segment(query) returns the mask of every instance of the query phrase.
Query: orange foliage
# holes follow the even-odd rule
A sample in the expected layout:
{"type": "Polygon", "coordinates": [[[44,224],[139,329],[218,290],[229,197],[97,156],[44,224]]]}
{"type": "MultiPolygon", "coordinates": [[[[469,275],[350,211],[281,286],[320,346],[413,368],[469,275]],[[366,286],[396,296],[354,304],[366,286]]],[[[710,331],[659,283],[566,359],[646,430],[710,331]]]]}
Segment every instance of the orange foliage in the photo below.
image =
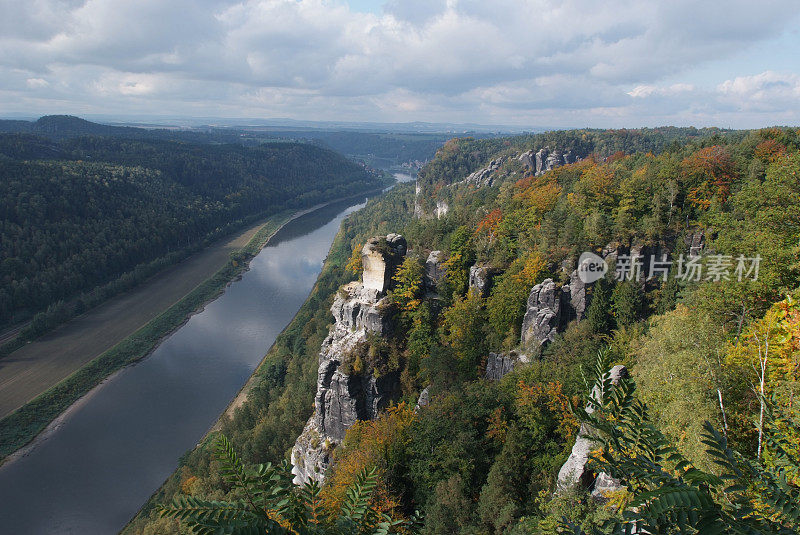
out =
{"type": "Polygon", "coordinates": [[[705,209],[710,206],[712,198],[716,196],[724,203],[730,192],[730,186],[735,178],[735,163],[725,147],[716,145],[699,150],[682,161],[684,178],[697,185],[690,188],[686,198],[696,207],[705,209]]]}
{"type": "Polygon", "coordinates": [[[522,270],[513,276],[523,287],[532,287],[538,280],[539,274],[544,270],[546,263],[542,255],[537,252],[529,254],[520,260],[524,263],[522,270]]]}
{"type": "Polygon", "coordinates": [[[514,198],[523,202],[527,209],[536,211],[539,214],[543,214],[553,208],[559,197],[562,191],[561,186],[550,176],[536,177],[530,176],[517,181],[514,188],[518,190],[514,195],[514,198]]]}
{"type": "Polygon", "coordinates": [[[198,480],[197,476],[191,476],[184,480],[181,484],[181,491],[183,494],[190,495],[193,493],[193,487],[194,483],[198,480]]]}
{"type": "Polygon", "coordinates": [[[775,139],[767,139],[755,147],[754,156],[759,159],[766,162],[773,162],[786,154],[786,147],[775,139]]]}
{"type": "Polygon", "coordinates": [[[613,154],[609,156],[606,160],[607,163],[612,163],[623,159],[627,156],[626,155],[623,151],[618,151],[613,154]]]}
{"type": "Polygon", "coordinates": [[[325,509],[332,512],[339,511],[347,490],[361,471],[366,468],[377,467],[379,472],[378,483],[372,504],[377,510],[396,517],[401,503],[386,485],[385,472],[387,458],[394,443],[409,441],[408,430],[416,416],[412,408],[405,402],[386,410],[378,419],[369,421],[357,421],[347,432],[343,443],[335,450],[333,466],[329,473],[326,484],[323,488],[322,498],[325,509]]]}
{"type": "Polygon", "coordinates": [[[499,224],[502,220],[502,212],[498,207],[489,213],[477,226],[476,234],[486,231],[492,238],[499,224]]]}
{"type": "Polygon", "coordinates": [[[508,424],[504,416],[504,407],[501,406],[496,408],[488,420],[488,425],[486,435],[493,440],[500,444],[504,443],[508,429],[508,424]]]}
{"type": "MultiPolygon", "coordinates": [[[[546,408],[555,418],[558,423],[556,432],[566,441],[570,441],[574,436],[579,426],[579,422],[572,413],[569,407],[569,399],[563,392],[563,385],[559,382],[535,383],[530,386],[519,380],[516,401],[517,411],[523,419],[528,418],[535,421],[542,410],[546,408]]],[[[577,405],[578,401],[577,397],[573,397],[572,402],[577,405]]]]}

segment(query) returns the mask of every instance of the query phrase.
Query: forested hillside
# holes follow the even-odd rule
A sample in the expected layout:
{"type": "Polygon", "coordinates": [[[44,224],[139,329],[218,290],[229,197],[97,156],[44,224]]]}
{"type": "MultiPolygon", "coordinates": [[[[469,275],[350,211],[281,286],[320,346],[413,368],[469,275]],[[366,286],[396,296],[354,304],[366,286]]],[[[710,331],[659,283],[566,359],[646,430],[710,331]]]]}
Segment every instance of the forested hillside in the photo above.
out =
{"type": "Polygon", "coordinates": [[[382,186],[386,179],[326,149],[299,143],[265,143],[254,147],[91,136],[67,137],[58,141],[27,134],[1,134],[0,145],[0,326],[38,315],[32,327],[34,333],[140,281],[204,244],[252,221],[286,209],[298,209],[382,186]]]}
{"type": "MultiPolygon", "coordinates": [[[[247,464],[286,460],[307,419],[331,403],[366,403],[359,388],[330,389],[313,398],[333,372],[342,384],[375,385],[389,406],[374,419],[350,425],[343,440],[316,435],[300,446],[325,455],[320,507],[330,513],[349,503],[365,469],[377,469],[376,489],[369,494],[374,508],[396,520],[422,517],[421,533],[608,533],[640,528],[656,533],[796,533],[800,527],[800,407],[800,310],[798,306],[800,222],[800,132],[788,129],[736,132],[661,129],[621,131],[574,131],[495,140],[449,141],[420,175],[419,191],[402,186],[345,221],[314,293],[268,355],[249,399],[221,429],[247,464]],[[367,331],[359,345],[329,363],[318,356],[330,326],[330,305],[359,306],[352,286],[337,293],[339,286],[362,273],[362,247],[369,237],[402,233],[408,249],[383,302],[368,301],[383,324],[392,326],[382,337],[367,331]],[[578,258],[592,252],[609,271],[595,280],[579,279],[578,258]],[[591,460],[574,469],[581,440],[591,460]],[[593,429],[594,442],[579,432],[581,422],[593,429]]],[[[184,458],[179,469],[128,529],[131,534],[189,532],[188,524],[161,516],[155,505],[178,498],[219,512],[201,517],[209,525],[227,522],[221,504],[204,501],[238,498],[212,452],[213,436],[184,458]]],[[[388,255],[386,239],[363,250],[388,255]]],[[[184,509],[183,519],[198,521],[198,515],[184,509]]],[[[244,514],[237,522],[257,522],[244,514]]]]}

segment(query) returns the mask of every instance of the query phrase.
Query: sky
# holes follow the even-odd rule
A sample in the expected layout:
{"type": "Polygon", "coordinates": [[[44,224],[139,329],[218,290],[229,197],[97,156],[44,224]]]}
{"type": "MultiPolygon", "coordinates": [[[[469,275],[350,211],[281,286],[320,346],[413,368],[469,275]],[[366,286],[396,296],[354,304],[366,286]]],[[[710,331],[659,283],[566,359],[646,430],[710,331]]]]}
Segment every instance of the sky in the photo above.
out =
{"type": "Polygon", "coordinates": [[[534,128],[623,127],[682,125],[752,128],[770,125],[800,125],[800,0],[559,0],[130,0],[0,0],[0,116],[58,114],[140,117],[168,116],[244,118],[284,118],[327,121],[472,123],[534,128]]]}

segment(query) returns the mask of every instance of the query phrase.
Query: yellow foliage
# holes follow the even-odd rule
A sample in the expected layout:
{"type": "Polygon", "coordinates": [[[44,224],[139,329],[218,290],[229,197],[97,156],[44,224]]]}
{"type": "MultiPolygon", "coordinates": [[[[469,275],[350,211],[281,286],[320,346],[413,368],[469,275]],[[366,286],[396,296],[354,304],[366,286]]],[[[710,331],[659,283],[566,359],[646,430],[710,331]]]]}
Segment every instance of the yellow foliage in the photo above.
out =
{"type": "Polygon", "coordinates": [[[335,512],[341,508],[347,489],[352,485],[359,473],[366,468],[377,467],[379,473],[378,484],[373,499],[373,505],[377,510],[395,517],[399,516],[400,501],[387,486],[384,475],[387,464],[387,456],[392,445],[409,441],[408,431],[416,416],[414,410],[405,402],[386,410],[378,419],[369,421],[358,421],[348,430],[341,446],[335,450],[334,461],[322,493],[323,506],[327,511],[335,512]]]}
{"type": "Polygon", "coordinates": [[[362,253],[363,244],[358,244],[353,250],[349,259],[345,267],[346,269],[354,274],[360,274],[363,269],[362,260],[362,253]]]}

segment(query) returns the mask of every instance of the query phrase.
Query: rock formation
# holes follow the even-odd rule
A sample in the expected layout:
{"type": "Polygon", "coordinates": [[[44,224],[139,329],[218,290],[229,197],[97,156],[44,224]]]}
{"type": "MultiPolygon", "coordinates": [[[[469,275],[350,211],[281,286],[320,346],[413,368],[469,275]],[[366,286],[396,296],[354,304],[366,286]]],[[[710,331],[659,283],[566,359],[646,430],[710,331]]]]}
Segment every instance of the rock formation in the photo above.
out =
{"type": "Polygon", "coordinates": [[[496,172],[503,164],[506,160],[506,157],[500,157],[491,161],[487,166],[472,173],[464,180],[459,183],[471,184],[478,187],[489,186],[493,184],[496,177],[496,172]]]}
{"type": "Polygon", "coordinates": [[[539,353],[546,345],[554,340],[557,333],[562,332],[570,321],[583,319],[590,301],[590,295],[586,289],[592,285],[583,282],[579,277],[577,271],[573,271],[570,276],[570,282],[559,287],[552,279],[546,279],[532,288],[527,301],[527,307],[521,330],[521,342],[524,347],[539,353]]]}
{"type": "Polygon", "coordinates": [[[535,176],[539,176],[546,172],[566,164],[573,163],[578,160],[573,157],[571,151],[563,152],[556,150],[551,150],[548,146],[536,152],[532,150],[520,154],[517,159],[531,170],[535,176]]]}
{"type": "Polygon", "coordinates": [[[482,264],[477,264],[470,267],[469,274],[469,288],[477,290],[481,297],[487,297],[490,291],[493,277],[497,274],[497,270],[488,265],[482,264]]]}
{"type": "Polygon", "coordinates": [[[406,252],[406,241],[402,236],[395,234],[390,234],[385,237],[374,237],[368,240],[362,249],[363,285],[365,289],[373,289],[384,293],[390,286],[392,277],[396,269],[402,262],[406,252]]]}
{"type": "Polygon", "coordinates": [[[428,290],[435,291],[439,282],[442,280],[446,273],[446,271],[443,265],[444,261],[444,252],[437,250],[431,252],[427,258],[425,265],[425,285],[428,290]]]}
{"type": "Polygon", "coordinates": [[[390,333],[393,327],[392,307],[385,293],[391,286],[391,278],[406,253],[406,242],[402,236],[391,234],[385,237],[370,239],[362,250],[363,282],[352,282],[342,287],[336,295],[331,310],[335,321],[320,350],[315,410],[292,449],[291,457],[295,482],[299,484],[311,480],[322,482],[334,448],[344,437],[347,429],[357,420],[375,419],[380,411],[399,395],[399,379],[395,371],[378,376],[371,369],[361,370],[354,363],[369,345],[368,334],[384,336],[390,333]]]}
{"type": "MultiPolygon", "coordinates": [[[[621,488],[620,483],[609,475],[604,473],[594,474],[587,466],[590,454],[596,447],[594,440],[596,432],[593,428],[584,423],[580,428],[569,458],[559,470],[557,486],[557,492],[563,492],[580,486],[584,488],[592,490],[592,494],[596,496],[601,495],[606,492],[614,491],[621,488]]],[[[625,366],[617,365],[610,370],[613,385],[617,385],[622,378],[628,377],[628,371],[625,366]]],[[[591,395],[596,401],[599,396],[598,386],[596,384],[591,395]]],[[[594,410],[590,404],[585,409],[589,414],[594,410]]]]}
{"type": "Polygon", "coordinates": [[[499,380],[519,366],[529,363],[530,361],[526,355],[517,353],[512,351],[508,353],[489,353],[486,364],[484,377],[489,380],[499,380]]]}

